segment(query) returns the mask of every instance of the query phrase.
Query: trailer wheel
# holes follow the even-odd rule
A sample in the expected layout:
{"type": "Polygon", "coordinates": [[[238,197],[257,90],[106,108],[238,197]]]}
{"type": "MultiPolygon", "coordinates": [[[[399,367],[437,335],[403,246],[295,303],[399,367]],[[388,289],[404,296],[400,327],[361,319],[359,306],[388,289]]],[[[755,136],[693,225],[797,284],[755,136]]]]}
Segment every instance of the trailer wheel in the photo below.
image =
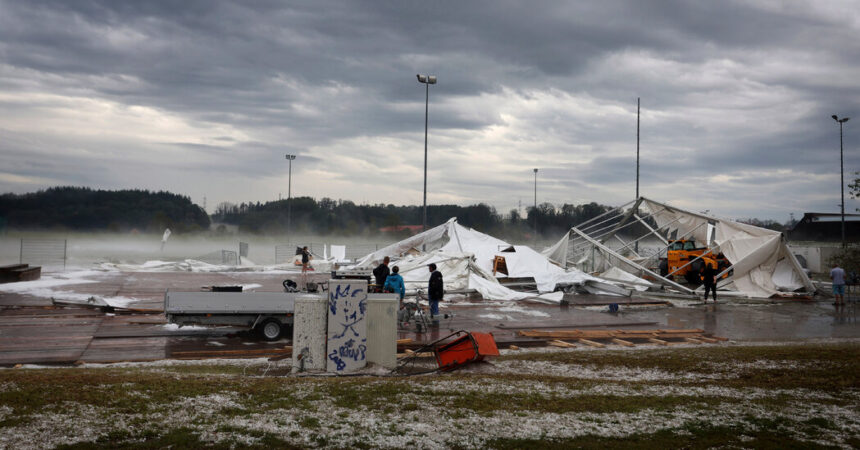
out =
{"type": "Polygon", "coordinates": [[[273,318],[269,318],[262,322],[258,327],[259,333],[265,340],[270,341],[274,341],[278,339],[281,335],[283,331],[283,327],[282,323],[278,320],[273,318]]]}

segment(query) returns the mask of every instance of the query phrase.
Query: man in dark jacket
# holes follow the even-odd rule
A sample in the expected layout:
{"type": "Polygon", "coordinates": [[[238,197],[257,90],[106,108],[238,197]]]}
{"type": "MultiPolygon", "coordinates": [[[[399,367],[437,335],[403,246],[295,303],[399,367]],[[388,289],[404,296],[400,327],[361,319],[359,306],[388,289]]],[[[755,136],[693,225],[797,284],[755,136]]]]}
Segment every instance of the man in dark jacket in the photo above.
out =
{"type": "Polygon", "coordinates": [[[437,266],[432,263],[428,265],[428,267],[431,273],[428,288],[428,295],[431,317],[434,324],[438,324],[438,319],[435,317],[439,315],[439,301],[441,301],[444,293],[443,284],[443,278],[441,273],[436,270],[437,266]]]}
{"type": "Polygon", "coordinates": [[[385,256],[382,263],[373,270],[373,274],[375,278],[376,284],[376,291],[381,292],[386,280],[390,273],[390,270],[388,266],[390,262],[390,258],[387,256],[385,256]]]}
{"type": "Polygon", "coordinates": [[[701,274],[705,289],[704,302],[707,303],[707,299],[709,291],[713,291],[713,298],[715,304],[717,300],[716,294],[716,269],[713,267],[705,260],[704,263],[701,274]]]}

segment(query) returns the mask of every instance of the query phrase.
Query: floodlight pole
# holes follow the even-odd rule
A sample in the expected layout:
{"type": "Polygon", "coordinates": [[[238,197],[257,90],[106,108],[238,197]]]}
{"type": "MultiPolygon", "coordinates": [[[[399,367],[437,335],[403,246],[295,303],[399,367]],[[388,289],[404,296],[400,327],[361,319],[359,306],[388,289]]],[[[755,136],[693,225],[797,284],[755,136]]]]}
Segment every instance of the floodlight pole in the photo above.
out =
{"type": "Polygon", "coordinates": [[[640,146],[639,142],[640,138],[640,98],[637,98],[637,127],[636,166],[636,198],[639,199],[639,186],[640,164],[640,146]]]}
{"type": "MultiPolygon", "coordinates": [[[[639,145],[640,137],[640,99],[641,98],[637,97],[637,121],[636,162],[636,199],[639,200],[639,186],[640,164],[640,143],[639,145]]],[[[636,241],[634,250],[638,255],[638,241],[636,241]]],[[[633,213],[638,215],[638,210],[633,213]]]]}
{"type": "Polygon", "coordinates": [[[296,157],[296,155],[288,154],[285,156],[289,163],[288,182],[288,200],[287,204],[288,208],[287,223],[287,244],[291,236],[291,168],[292,162],[296,157]]]}
{"type": "Polygon", "coordinates": [[[846,117],[839,120],[838,115],[832,115],[832,118],[839,123],[840,131],[840,173],[841,187],[840,185],[841,193],[841,235],[842,249],[846,248],[845,223],[845,208],[844,185],[844,174],[843,151],[843,124],[851,118],[846,117]]]}
{"type": "Polygon", "coordinates": [[[537,198],[537,178],[538,168],[534,168],[534,211],[535,217],[534,222],[535,244],[537,240],[538,230],[538,221],[537,198]]]}
{"type": "Polygon", "coordinates": [[[426,231],[427,227],[427,178],[428,156],[428,129],[429,107],[429,84],[436,84],[437,77],[435,76],[416,74],[419,83],[425,84],[425,134],[424,157],[424,178],[423,201],[423,208],[422,231],[426,231]]]}

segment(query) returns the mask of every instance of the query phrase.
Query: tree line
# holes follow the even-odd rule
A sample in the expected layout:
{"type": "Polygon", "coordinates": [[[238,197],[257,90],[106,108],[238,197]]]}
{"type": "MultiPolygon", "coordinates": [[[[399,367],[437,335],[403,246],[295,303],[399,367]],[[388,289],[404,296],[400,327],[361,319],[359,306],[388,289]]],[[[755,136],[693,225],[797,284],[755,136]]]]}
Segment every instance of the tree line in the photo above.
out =
{"type": "Polygon", "coordinates": [[[211,221],[204,210],[192,202],[190,198],[164,191],[153,192],[146,190],[95,190],[83,187],[55,187],[33,193],[19,194],[8,193],[0,195],[0,228],[87,231],[91,230],[161,232],[166,228],[178,233],[208,230],[211,221]]]}
{"type": "MultiPolygon", "coordinates": [[[[423,207],[410,205],[376,204],[358,205],[351,201],[323,198],[318,201],[310,197],[298,197],[290,200],[238,204],[225,202],[218,205],[212,217],[214,222],[235,225],[243,232],[266,234],[277,234],[286,232],[289,220],[291,232],[303,234],[374,235],[382,228],[410,225],[421,225],[423,221],[423,207]]],[[[610,207],[592,202],[584,205],[564,204],[560,209],[549,203],[540,204],[537,208],[528,208],[524,216],[516,208],[502,215],[492,206],[482,203],[467,206],[451,205],[427,205],[427,228],[441,224],[455,216],[461,225],[504,238],[522,238],[533,237],[535,228],[541,236],[556,236],[566,231],[572,226],[608,211],[610,207]]],[[[410,231],[404,230],[393,234],[409,235],[410,231]]]]}
{"type": "MultiPolygon", "coordinates": [[[[55,187],[33,193],[0,195],[0,229],[93,230],[159,232],[168,227],[176,233],[204,231],[210,229],[210,217],[187,197],[164,191],[130,190],[106,191],[80,187],[55,187]]],[[[292,199],[266,202],[220,203],[211,217],[212,223],[236,225],[241,233],[281,235],[287,231],[288,216],[292,233],[320,235],[367,236],[379,234],[381,228],[423,224],[423,207],[410,205],[376,204],[358,205],[351,201],[326,198],[297,197],[292,199]]],[[[527,208],[523,214],[517,208],[501,214],[492,206],[482,203],[467,206],[451,205],[427,205],[427,228],[441,224],[455,216],[460,224],[511,241],[533,238],[537,229],[538,237],[557,237],[569,229],[608,211],[611,207],[591,202],[579,205],[544,203],[527,208]]],[[[781,231],[789,224],[753,219],[740,219],[744,222],[781,231]]],[[[638,224],[627,228],[628,233],[639,236],[648,232],[638,224]]],[[[406,237],[413,231],[405,229],[392,234],[406,237]]],[[[603,226],[611,226],[612,219],[603,226]]]]}

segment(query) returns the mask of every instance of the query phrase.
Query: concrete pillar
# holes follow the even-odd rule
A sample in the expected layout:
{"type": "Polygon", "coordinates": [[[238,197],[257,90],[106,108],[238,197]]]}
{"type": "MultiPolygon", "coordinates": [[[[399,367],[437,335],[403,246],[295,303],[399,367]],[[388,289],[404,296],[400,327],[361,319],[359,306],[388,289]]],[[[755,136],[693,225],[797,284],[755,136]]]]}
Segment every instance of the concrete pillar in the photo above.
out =
{"type": "Polygon", "coordinates": [[[328,327],[327,372],[346,373],[358,370],[366,366],[367,358],[367,322],[366,318],[368,293],[367,288],[367,280],[339,279],[329,281],[328,302],[328,327]]]}
{"type": "Polygon", "coordinates": [[[303,295],[297,297],[295,301],[293,343],[292,372],[295,373],[303,370],[308,371],[322,371],[326,369],[326,343],[327,321],[327,297],[318,295],[303,295]]]}
{"type": "Polygon", "coordinates": [[[367,321],[367,362],[376,364],[386,368],[395,368],[397,363],[396,356],[397,347],[396,343],[397,337],[397,313],[399,306],[399,294],[372,294],[368,296],[367,321]]]}

